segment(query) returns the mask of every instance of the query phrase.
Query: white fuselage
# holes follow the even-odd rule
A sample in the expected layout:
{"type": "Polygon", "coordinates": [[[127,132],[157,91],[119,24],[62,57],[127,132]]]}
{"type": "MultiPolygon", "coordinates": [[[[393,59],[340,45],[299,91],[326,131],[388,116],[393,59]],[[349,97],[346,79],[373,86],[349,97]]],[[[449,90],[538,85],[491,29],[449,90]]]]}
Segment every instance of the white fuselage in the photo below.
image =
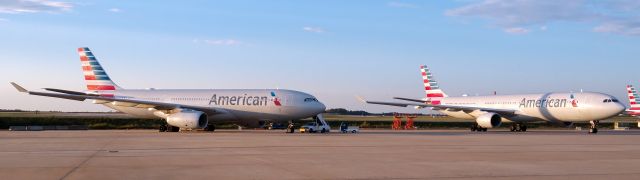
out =
{"type": "MultiPolygon", "coordinates": [[[[217,122],[232,121],[247,126],[256,127],[260,121],[267,122],[283,122],[311,117],[319,114],[325,112],[325,105],[320,102],[313,96],[299,91],[275,89],[256,89],[252,90],[240,89],[184,90],[155,90],[122,90],[97,92],[100,94],[112,94],[117,98],[132,99],[197,106],[204,107],[212,107],[226,111],[214,114],[209,116],[210,122],[217,122]]],[[[160,118],[152,113],[154,112],[144,108],[120,106],[111,103],[107,103],[103,105],[116,110],[139,117],[148,118],[160,118]]],[[[100,101],[94,101],[94,103],[100,103],[100,101]]]]}
{"type": "MultiPolygon", "coordinates": [[[[584,93],[556,93],[536,94],[514,95],[504,95],[465,97],[446,97],[441,100],[441,105],[464,106],[516,110],[514,116],[502,116],[504,121],[524,122],[533,121],[569,122],[601,120],[615,116],[624,111],[625,107],[618,102],[606,101],[608,99],[616,99],[607,94],[586,92],[584,93]]],[[[487,112],[477,110],[473,111],[447,110],[440,109],[439,111],[452,117],[468,119],[474,119],[487,112]]]]}

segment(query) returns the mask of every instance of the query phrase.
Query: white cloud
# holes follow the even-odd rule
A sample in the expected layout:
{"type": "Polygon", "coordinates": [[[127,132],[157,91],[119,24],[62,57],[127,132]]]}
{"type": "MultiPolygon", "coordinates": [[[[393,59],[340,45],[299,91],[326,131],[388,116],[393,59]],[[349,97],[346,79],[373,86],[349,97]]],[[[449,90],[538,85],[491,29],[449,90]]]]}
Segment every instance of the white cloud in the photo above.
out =
{"type": "Polygon", "coordinates": [[[224,46],[237,46],[245,44],[241,41],[233,39],[202,39],[204,40],[198,39],[194,39],[193,42],[196,43],[201,43],[209,45],[224,46]]]}
{"type": "Polygon", "coordinates": [[[623,11],[635,11],[639,9],[640,9],[640,1],[636,0],[609,0],[611,1],[606,1],[603,5],[608,7],[609,8],[617,9],[623,11]]]}
{"type": "Polygon", "coordinates": [[[107,10],[114,13],[116,13],[122,12],[122,10],[118,8],[111,8],[107,10]]]}
{"type": "Polygon", "coordinates": [[[474,3],[461,7],[449,10],[444,13],[449,16],[466,17],[478,17],[489,20],[498,25],[503,26],[516,26],[536,24],[543,24],[550,21],[576,21],[583,20],[588,17],[588,12],[587,14],[580,0],[565,0],[560,3],[556,1],[544,0],[485,0],[478,3],[474,3]]]}
{"type": "Polygon", "coordinates": [[[525,28],[529,33],[531,28],[540,27],[539,30],[545,31],[548,24],[559,22],[580,23],[595,24],[594,32],[603,32],[627,35],[640,35],[638,32],[640,27],[640,2],[636,0],[585,1],[583,0],[564,0],[560,2],[553,0],[483,0],[481,1],[473,1],[463,6],[445,11],[445,15],[453,17],[479,18],[486,20],[495,26],[499,27],[509,33],[522,31],[510,28],[516,27],[525,28]]]}
{"type": "Polygon", "coordinates": [[[621,34],[635,36],[640,36],[640,22],[626,22],[623,21],[619,22],[607,22],[593,28],[593,32],[610,33],[621,34]]]}
{"type": "Polygon", "coordinates": [[[324,29],[317,27],[303,27],[302,29],[305,31],[309,32],[318,33],[324,33],[325,31],[324,29]]]}
{"type": "Polygon", "coordinates": [[[46,0],[0,0],[0,13],[12,14],[31,13],[35,13],[44,12],[53,13],[67,11],[71,10],[74,7],[72,3],[66,2],[46,0]]]}
{"type": "Polygon", "coordinates": [[[521,35],[522,34],[526,34],[530,32],[530,30],[525,28],[519,27],[510,27],[512,28],[508,28],[504,29],[505,32],[511,34],[521,35]]]}
{"type": "Polygon", "coordinates": [[[386,4],[390,7],[401,8],[418,8],[420,7],[414,4],[407,3],[401,2],[393,1],[386,4]]]}

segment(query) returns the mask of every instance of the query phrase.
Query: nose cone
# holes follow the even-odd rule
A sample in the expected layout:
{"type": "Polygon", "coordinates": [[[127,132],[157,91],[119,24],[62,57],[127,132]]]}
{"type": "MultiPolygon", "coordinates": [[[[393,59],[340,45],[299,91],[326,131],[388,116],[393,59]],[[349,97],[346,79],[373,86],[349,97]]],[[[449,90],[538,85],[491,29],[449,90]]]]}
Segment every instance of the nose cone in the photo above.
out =
{"type": "MultiPolygon", "coordinates": [[[[607,118],[617,116],[622,113],[626,110],[626,108],[623,104],[619,103],[615,102],[617,103],[609,103],[599,112],[602,112],[603,115],[608,116],[604,118],[607,118]]],[[[593,112],[598,112],[597,110],[593,112]]]]}
{"type": "Polygon", "coordinates": [[[617,116],[623,112],[625,111],[626,107],[622,104],[618,102],[611,102],[607,103],[599,103],[591,105],[590,105],[581,112],[586,116],[587,119],[596,120],[601,120],[617,116]]]}
{"type": "Polygon", "coordinates": [[[326,111],[326,107],[323,103],[319,102],[318,102],[316,106],[316,110],[315,108],[316,114],[324,113],[326,111]]]}
{"type": "Polygon", "coordinates": [[[615,107],[612,107],[612,111],[615,112],[615,115],[618,115],[622,113],[626,110],[626,106],[621,103],[615,103],[615,107]]]}

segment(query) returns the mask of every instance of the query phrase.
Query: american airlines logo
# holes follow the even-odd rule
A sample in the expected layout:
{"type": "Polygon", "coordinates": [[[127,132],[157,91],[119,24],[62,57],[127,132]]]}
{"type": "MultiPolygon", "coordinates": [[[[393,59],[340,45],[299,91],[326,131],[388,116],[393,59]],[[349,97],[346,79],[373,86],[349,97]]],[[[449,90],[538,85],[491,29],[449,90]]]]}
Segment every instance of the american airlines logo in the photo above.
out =
{"type": "Polygon", "coordinates": [[[530,108],[537,107],[535,108],[546,107],[566,107],[567,105],[568,100],[566,99],[556,99],[549,97],[546,99],[529,99],[523,98],[519,105],[520,108],[530,108]]]}
{"type": "Polygon", "coordinates": [[[274,99],[273,101],[276,106],[281,106],[281,104],[280,99],[276,96],[275,92],[272,92],[270,93],[271,95],[274,99]]]}
{"type": "Polygon", "coordinates": [[[281,106],[281,102],[280,101],[275,95],[272,91],[271,95],[274,98],[270,100],[268,96],[250,96],[246,94],[245,94],[241,96],[217,96],[217,94],[213,94],[213,95],[210,100],[209,105],[229,106],[229,105],[234,106],[267,106],[269,101],[273,101],[274,102],[276,106],[281,106]]]}

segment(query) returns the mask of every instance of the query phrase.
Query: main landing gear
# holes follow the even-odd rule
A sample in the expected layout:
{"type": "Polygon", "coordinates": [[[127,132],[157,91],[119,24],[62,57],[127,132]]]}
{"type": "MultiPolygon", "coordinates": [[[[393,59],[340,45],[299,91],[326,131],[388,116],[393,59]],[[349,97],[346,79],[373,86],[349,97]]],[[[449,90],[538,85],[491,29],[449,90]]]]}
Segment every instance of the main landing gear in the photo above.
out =
{"type": "Polygon", "coordinates": [[[599,121],[597,120],[595,121],[590,121],[591,126],[590,127],[589,132],[590,134],[594,134],[598,133],[598,131],[599,121]]]}
{"type": "Polygon", "coordinates": [[[216,128],[214,124],[208,124],[207,127],[204,128],[204,131],[213,132],[214,132],[216,128]]]}
{"type": "Polygon", "coordinates": [[[178,127],[172,126],[165,124],[164,124],[159,127],[159,132],[179,132],[180,128],[178,127]]]}
{"type": "Polygon", "coordinates": [[[510,129],[511,132],[526,132],[527,128],[527,126],[525,124],[516,123],[512,124],[512,125],[510,129]]]}
{"type": "Polygon", "coordinates": [[[474,123],[470,128],[471,131],[485,132],[489,129],[486,128],[483,128],[476,123],[474,123]]]}

